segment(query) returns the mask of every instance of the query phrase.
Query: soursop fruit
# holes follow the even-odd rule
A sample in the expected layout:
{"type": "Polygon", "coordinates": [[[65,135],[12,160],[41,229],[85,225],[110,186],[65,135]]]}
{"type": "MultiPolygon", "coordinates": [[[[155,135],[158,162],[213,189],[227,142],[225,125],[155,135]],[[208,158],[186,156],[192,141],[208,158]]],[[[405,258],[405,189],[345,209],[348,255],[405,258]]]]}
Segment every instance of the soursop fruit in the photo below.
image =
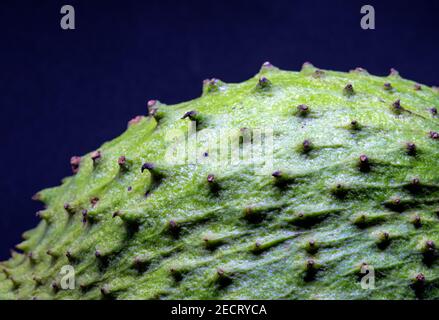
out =
{"type": "Polygon", "coordinates": [[[71,159],[73,176],[64,179],[61,186],[40,191],[35,197],[47,206],[37,214],[42,219],[37,227],[23,234],[24,241],[18,245],[11,258],[0,264],[0,298],[9,299],[439,299],[439,268],[437,246],[439,239],[439,93],[437,89],[403,79],[393,69],[388,77],[373,76],[360,67],[348,73],[321,70],[306,62],[300,72],[283,71],[266,62],[256,76],[240,84],[227,84],[217,79],[205,80],[201,98],[171,106],[150,100],[145,115],[134,118],[125,133],[89,154],[71,159]]]}

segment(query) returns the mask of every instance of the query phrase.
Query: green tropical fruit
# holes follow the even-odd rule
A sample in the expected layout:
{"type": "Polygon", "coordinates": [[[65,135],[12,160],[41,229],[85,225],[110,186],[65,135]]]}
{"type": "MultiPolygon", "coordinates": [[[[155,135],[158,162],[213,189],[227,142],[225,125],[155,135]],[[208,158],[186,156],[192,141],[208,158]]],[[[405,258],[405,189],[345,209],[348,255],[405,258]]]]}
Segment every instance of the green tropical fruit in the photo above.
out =
{"type": "Polygon", "coordinates": [[[74,175],[63,180],[62,185],[39,192],[35,197],[47,206],[37,214],[42,220],[36,228],[27,232],[10,259],[0,264],[0,298],[7,299],[439,299],[439,260],[436,246],[439,240],[439,149],[438,90],[401,78],[394,69],[388,77],[373,76],[360,67],[348,73],[319,70],[307,62],[300,72],[283,71],[266,62],[256,76],[240,84],[227,84],[215,79],[204,81],[202,97],[172,106],[155,101],[149,101],[147,113],[130,121],[127,131],[90,154],[70,160],[74,175]]]}

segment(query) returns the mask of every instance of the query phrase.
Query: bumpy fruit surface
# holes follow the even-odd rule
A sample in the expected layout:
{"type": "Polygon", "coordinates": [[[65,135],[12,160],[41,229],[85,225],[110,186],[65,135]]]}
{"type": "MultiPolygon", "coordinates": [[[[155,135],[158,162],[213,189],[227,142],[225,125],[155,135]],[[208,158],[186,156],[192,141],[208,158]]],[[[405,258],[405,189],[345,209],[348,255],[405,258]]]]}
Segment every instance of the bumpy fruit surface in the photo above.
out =
{"type": "Polygon", "coordinates": [[[132,120],[126,132],[88,155],[71,158],[74,175],[65,179],[61,186],[41,191],[35,196],[47,206],[38,215],[42,220],[36,228],[27,232],[10,259],[0,264],[0,299],[349,299],[439,299],[439,263],[437,257],[439,237],[439,122],[437,115],[439,92],[435,89],[403,79],[393,70],[388,77],[372,76],[360,68],[348,73],[320,70],[307,63],[300,72],[281,71],[267,62],[255,77],[240,84],[227,84],[215,79],[205,81],[202,96],[195,100],[171,106],[151,100],[147,113],[132,120]],[[231,145],[231,152],[248,153],[255,141],[239,137],[253,133],[256,128],[272,128],[273,162],[271,168],[257,158],[250,162],[215,161],[220,149],[213,135],[220,130],[223,141],[227,137],[238,138],[239,143],[231,145]],[[191,122],[196,122],[196,131],[189,133],[188,141],[198,135],[196,160],[179,163],[166,160],[170,144],[168,133],[186,129],[191,122]],[[74,267],[75,290],[64,289],[62,268],[67,265],[74,267]],[[372,283],[363,277],[373,271],[375,278],[374,289],[362,287],[372,283]]]}

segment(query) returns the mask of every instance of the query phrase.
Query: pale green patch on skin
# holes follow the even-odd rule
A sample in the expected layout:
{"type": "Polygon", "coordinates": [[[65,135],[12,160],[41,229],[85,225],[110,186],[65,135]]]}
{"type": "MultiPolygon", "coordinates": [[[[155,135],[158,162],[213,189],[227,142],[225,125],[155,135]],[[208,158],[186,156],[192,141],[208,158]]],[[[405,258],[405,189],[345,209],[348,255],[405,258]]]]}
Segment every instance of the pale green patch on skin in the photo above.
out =
{"type": "Polygon", "coordinates": [[[396,299],[439,299],[439,265],[436,246],[439,242],[439,139],[433,139],[429,132],[439,132],[439,121],[430,109],[439,107],[439,93],[430,87],[406,80],[395,74],[379,78],[360,70],[348,73],[318,70],[311,65],[305,65],[301,72],[283,71],[267,65],[254,77],[242,83],[228,84],[216,80],[205,81],[201,98],[171,106],[156,102],[148,115],[133,122],[123,135],[99,147],[102,156],[93,162],[91,153],[82,157],[77,174],[64,179],[61,186],[41,191],[38,198],[48,206],[40,215],[42,221],[36,228],[24,234],[24,240],[10,259],[0,264],[0,299],[396,299]],[[215,165],[209,159],[218,148],[209,141],[210,132],[221,129],[238,136],[242,128],[268,128],[274,129],[274,169],[282,173],[273,176],[273,171],[256,174],[251,164],[215,165]],[[169,131],[186,128],[191,120],[195,121],[203,146],[209,147],[209,155],[198,165],[167,163],[165,157],[169,143],[166,138],[169,131]],[[72,290],[59,289],[61,267],[71,265],[75,268],[76,288],[72,290]],[[362,262],[374,267],[375,273],[375,290],[366,290],[360,286],[362,262]],[[306,105],[309,109],[301,113],[298,105],[306,105]],[[364,165],[359,162],[362,155],[368,156],[364,165]],[[153,167],[141,169],[144,163],[152,163],[153,167]]]}

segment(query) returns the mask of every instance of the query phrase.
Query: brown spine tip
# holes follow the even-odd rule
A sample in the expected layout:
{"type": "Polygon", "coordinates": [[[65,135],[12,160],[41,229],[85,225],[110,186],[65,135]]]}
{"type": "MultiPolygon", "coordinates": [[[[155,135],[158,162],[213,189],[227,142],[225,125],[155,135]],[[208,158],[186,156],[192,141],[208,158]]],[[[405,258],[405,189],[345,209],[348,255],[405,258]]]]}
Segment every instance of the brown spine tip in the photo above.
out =
{"type": "Polygon", "coordinates": [[[306,245],[306,250],[307,252],[312,254],[316,252],[317,252],[318,248],[318,247],[315,240],[312,239],[308,241],[306,245]]]}
{"type": "Polygon", "coordinates": [[[105,296],[105,297],[110,295],[110,289],[108,285],[105,285],[101,287],[100,290],[102,295],[105,296]]]}
{"type": "Polygon", "coordinates": [[[396,69],[392,68],[391,67],[389,76],[399,76],[399,73],[396,69]]]}
{"type": "Polygon", "coordinates": [[[282,177],[282,172],[279,170],[275,171],[272,173],[272,175],[274,178],[278,178],[282,177]]]}
{"type": "Polygon", "coordinates": [[[122,167],[126,165],[126,157],[124,156],[120,156],[118,160],[118,165],[122,167]]]}
{"type": "Polygon", "coordinates": [[[113,213],[112,216],[113,218],[117,217],[121,215],[121,212],[119,211],[117,211],[113,213]]]}
{"type": "Polygon", "coordinates": [[[435,247],[435,242],[431,240],[427,240],[424,245],[424,253],[428,254],[432,254],[435,250],[436,246],[435,247]]]}
{"type": "Polygon", "coordinates": [[[346,85],[343,90],[344,95],[349,96],[353,96],[355,93],[355,91],[352,84],[351,85],[350,83],[346,85]]]}
{"type": "Polygon", "coordinates": [[[154,115],[154,114],[156,110],[153,109],[156,104],[157,104],[157,100],[149,100],[147,103],[147,114],[148,116],[153,115],[154,115]]]}
{"type": "Polygon", "coordinates": [[[140,115],[138,115],[136,116],[130,120],[129,119],[128,126],[129,127],[136,124],[140,122],[144,117],[140,115]]]}
{"type": "Polygon", "coordinates": [[[144,170],[148,170],[149,171],[154,169],[155,167],[153,163],[144,163],[141,168],[141,171],[143,174],[144,170]]]}
{"type": "Polygon", "coordinates": [[[414,86],[414,90],[418,91],[422,90],[422,86],[419,84],[415,84],[414,86]]]}
{"type": "Polygon", "coordinates": [[[360,171],[366,172],[370,170],[370,163],[369,158],[365,155],[361,155],[359,158],[359,163],[360,171]]]}
{"type": "Polygon", "coordinates": [[[264,77],[259,78],[258,83],[258,87],[265,89],[266,88],[270,87],[271,83],[267,78],[263,76],[264,77]]]}
{"type": "Polygon", "coordinates": [[[360,67],[356,67],[353,71],[352,69],[351,72],[362,73],[368,74],[367,73],[369,72],[364,68],[360,67]]]}
{"type": "Polygon", "coordinates": [[[380,232],[378,239],[378,243],[377,243],[379,248],[383,249],[389,245],[390,241],[390,234],[387,232],[382,232],[381,234],[380,232]]]}
{"type": "Polygon", "coordinates": [[[95,164],[101,157],[102,156],[100,151],[98,150],[96,151],[94,151],[91,155],[91,159],[92,159],[95,164]]]}
{"type": "Polygon", "coordinates": [[[413,225],[417,228],[421,227],[422,225],[421,217],[417,214],[412,218],[412,221],[413,225]]]}
{"type": "Polygon", "coordinates": [[[85,208],[83,211],[82,209],[82,218],[83,216],[82,222],[85,224],[87,221],[88,212],[85,208]]]}
{"type": "Polygon", "coordinates": [[[92,207],[95,207],[99,201],[99,198],[97,197],[93,197],[90,199],[90,203],[92,207]]]}
{"type": "Polygon", "coordinates": [[[424,274],[420,273],[416,275],[415,280],[416,283],[420,283],[424,284],[425,282],[425,278],[424,274]]]}
{"type": "Polygon", "coordinates": [[[209,183],[213,183],[215,180],[215,176],[213,174],[209,174],[207,177],[207,182],[209,183]]]}
{"type": "Polygon", "coordinates": [[[318,69],[314,71],[313,76],[315,78],[322,78],[325,74],[326,73],[322,70],[318,69]]]}
{"type": "Polygon", "coordinates": [[[302,144],[302,148],[304,153],[309,153],[312,149],[313,146],[312,145],[311,141],[307,140],[304,140],[302,144]]]}
{"type": "Polygon", "coordinates": [[[302,64],[302,68],[301,69],[303,70],[309,68],[314,68],[313,64],[310,62],[307,61],[302,64]]]}
{"type": "Polygon", "coordinates": [[[98,250],[95,251],[95,256],[96,258],[100,258],[102,255],[102,253],[98,250]]]}
{"type": "Polygon", "coordinates": [[[222,277],[226,274],[225,273],[224,269],[220,268],[218,268],[217,271],[217,275],[221,277],[222,277]]]}
{"type": "Polygon", "coordinates": [[[392,103],[392,107],[395,111],[399,111],[403,110],[402,105],[401,107],[401,102],[399,99],[397,100],[396,101],[392,103]]]}
{"type": "Polygon", "coordinates": [[[79,170],[79,166],[81,161],[81,157],[77,156],[73,156],[72,158],[71,156],[70,163],[73,174],[76,174],[79,170]]]}
{"type": "Polygon", "coordinates": [[[315,263],[316,262],[312,259],[308,259],[306,262],[306,269],[308,270],[310,270],[314,269],[315,263]]]}
{"type": "Polygon", "coordinates": [[[267,61],[263,63],[262,66],[264,68],[271,68],[274,66],[268,61],[267,61]]]}
{"type": "Polygon", "coordinates": [[[75,260],[71,251],[69,249],[65,254],[65,255],[70,262],[74,261],[75,260]]]}
{"type": "Polygon", "coordinates": [[[75,214],[75,210],[74,209],[69,203],[65,203],[63,207],[64,207],[65,211],[70,215],[71,215],[75,214]]]}
{"type": "Polygon", "coordinates": [[[54,280],[51,284],[52,289],[56,292],[59,291],[60,287],[58,283],[55,281],[54,280]]]}
{"type": "Polygon", "coordinates": [[[307,115],[310,111],[310,108],[306,105],[302,104],[298,106],[297,105],[298,114],[302,116],[303,116],[307,115]]]}
{"type": "Polygon", "coordinates": [[[361,128],[361,127],[358,121],[356,120],[352,120],[350,124],[351,129],[354,130],[360,130],[361,128]]]}
{"type": "Polygon", "coordinates": [[[391,83],[384,83],[383,87],[384,87],[385,90],[390,91],[394,88],[392,87],[391,83]]]}
{"type": "Polygon", "coordinates": [[[407,143],[406,144],[406,150],[408,155],[412,156],[416,155],[417,151],[417,148],[415,143],[409,142],[407,143]]]}
{"type": "Polygon", "coordinates": [[[417,296],[420,297],[422,297],[425,287],[426,279],[423,273],[419,273],[414,277],[412,287],[415,291],[417,296]]]}
{"type": "Polygon", "coordinates": [[[41,194],[39,193],[35,193],[37,194],[35,194],[30,198],[34,201],[41,201],[41,194]]]}
{"type": "Polygon", "coordinates": [[[170,220],[168,223],[168,230],[174,235],[178,235],[178,234],[180,231],[180,227],[176,221],[174,220],[170,220]]]}
{"type": "Polygon", "coordinates": [[[416,177],[411,180],[411,185],[416,187],[420,185],[420,179],[416,177]]]}
{"type": "Polygon", "coordinates": [[[439,139],[439,134],[438,132],[430,131],[429,136],[430,134],[430,138],[435,140],[439,139]]]}
{"type": "Polygon", "coordinates": [[[181,119],[185,119],[188,118],[192,121],[195,121],[197,118],[197,111],[193,110],[186,112],[182,117],[181,119]]]}
{"type": "Polygon", "coordinates": [[[157,102],[157,100],[152,99],[147,102],[147,107],[149,108],[155,106],[157,102]]]}

